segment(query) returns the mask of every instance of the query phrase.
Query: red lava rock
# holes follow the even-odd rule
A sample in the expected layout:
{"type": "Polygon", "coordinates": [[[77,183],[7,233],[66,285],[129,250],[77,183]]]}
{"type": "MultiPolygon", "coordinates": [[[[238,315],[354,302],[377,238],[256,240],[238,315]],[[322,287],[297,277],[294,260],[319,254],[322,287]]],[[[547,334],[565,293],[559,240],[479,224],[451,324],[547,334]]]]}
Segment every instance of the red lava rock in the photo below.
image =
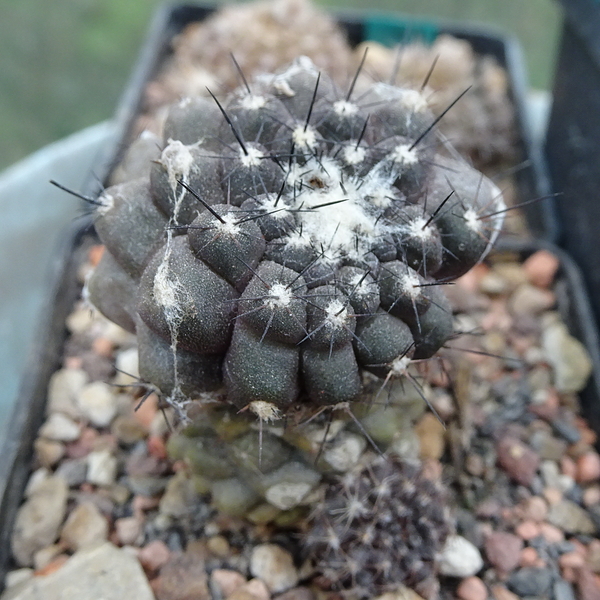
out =
{"type": "Polygon", "coordinates": [[[150,455],[158,459],[163,460],[167,458],[167,452],[165,442],[161,436],[152,435],[148,437],[147,442],[147,448],[150,455]]]}
{"type": "Polygon", "coordinates": [[[575,478],[578,483],[589,483],[597,480],[600,476],[600,456],[595,451],[590,451],[584,453],[578,457],[576,465],[576,471],[575,478]]]}
{"type": "Polygon", "coordinates": [[[208,588],[204,559],[196,553],[187,553],[175,555],[161,568],[157,583],[153,587],[157,600],[210,600],[210,594],[208,588]]]}
{"type": "Polygon", "coordinates": [[[534,478],[540,462],[539,456],[530,448],[518,439],[512,438],[504,438],[499,441],[496,448],[498,459],[500,465],[512,479],[524,486],[529,486],[534,478]]]}
{"type": "Polygon", "coordinates": [[[551,287],[560,264],[558,258],[553,254],[546,250],[541,250],[536,252],[523,262],[522,267],[530,283],[538,287],[547,288],[551,287]]]}
{"type": "Polygon", "coordinates": [[[153,572],[159,569],[168,562],[171,557],[171,552],[168,548],[165,543],[159,540],[154,540],[139,550],[138,555],[138,559],[144,568],[148,571],[153,572]]]}
{"type": "Polygon", "coordinates": [[[488,560],[499,573],[507,574],[518,566],[520,558],[520,553],[523,547],[523,540],[516,535],[504,532],[494,532],[485,540],[485,550],[488,560]]]}
{"type": "Polygon", "coordinates": [[[210,577],[211,579],[211,587],[214,587],[220,591],[223,598],[227,598],[237,589],[246,583],[246,578],[240,573],[236,571],[228,569],[214,569],[211,573],[210,577]]]}
{"type": "Polygon", "coordinates": [[[540,535],[542,530],[541,525],[530,520],[526,520],[519,524],[515,529],[515,533],[522,539],[526,541],[530,540],[540,535]]]}
{"type": "Polygon", "coordinates": [[[472,576],[462,580],[456,591],[456,595],[462,600],[486,600],[488,594],[487,589],[483,581],[478,577],[472,576]]]}
{"type": "Polygon", "coordinates": [[[600,600],[600,586],[594,574],[588,568],[582,568],[577,570],[576,584],[579,592],[579,596],[581,600],[600,600]]]}

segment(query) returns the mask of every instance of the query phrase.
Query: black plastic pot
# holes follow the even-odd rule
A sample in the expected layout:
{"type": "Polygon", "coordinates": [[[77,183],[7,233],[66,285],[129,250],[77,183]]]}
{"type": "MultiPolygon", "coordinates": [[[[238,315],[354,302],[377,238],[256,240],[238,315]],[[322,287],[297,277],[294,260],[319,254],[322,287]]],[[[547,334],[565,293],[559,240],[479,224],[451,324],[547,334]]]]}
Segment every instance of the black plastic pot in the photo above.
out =
{"type": "MultiPolygon", "coordinates": [[[[541,149],[534,142],[527,117],[525,106],[527,83],[521,48],[516,38],[491,29],[463,26],[402,16],[395,13],[357,12],[338,13],[338,21],[346,32],[350,43],[354,45],[368,39],[390,46],[419,40],[431,44],[439,34],[448,34],[468,42],[476,54],[493,56],[508,74],[510,98],[514,106],[518,132],[518,150],[522,160],[530,165],[516,173],[519,202],[549,195],[550,186],[541,149]]],[[[120,133],[112,147],[107,148],[96,174],[104,182],[113,168],[118,164],[129,141],[133,124],[142,107],[145,85],[156,75],[167,56],[172,52],[171,43],[174,37],[191,23],[201,21],[214,11],[214,6],[206,4],[183,4],[163,7],[157,11],[131,77],[114,116],[120,133]]],[[[555,243],[559,233],[553,197],[527,205],[523,209],[533,236],[555,243]]]]}
{"type": "Polygon", "coordinates": [[[562,227],[560,243],[574,258],[582,269],[591,299],[596,318],[600,320],[600,248],[598,244],[598,224],[600,220],[600,2],[592,0],[563,0],[562,4],[564,9],[562,36],[556,68],[553,92],[553,101],[548,128],[545,149],[554,190],[563,194],[557,203],[557,211],[562,227]]]}
{"type": "MultiPolygon", "coordinates": [[[[12,416],[8,436],[3,445],[0,466],[0,589],[10,562],[10,537],[14,521],[30,471],[33,454],[33,443],[44,418],[47,386],[52,373],[59,367],[66,333],[65,322],[79,291],[75,268],[86,248],[95,241],[90,222],[73,230],[65,239],[64,245],[54,261],[54,274],[33,353],[28,363],[27,374],[12,416]]],[[[348,33],[351,42],[357,43],[368,37],[383,42],[408,40],[418,36],[428,41],[440,33],[447,33],[469,41],[477,53],[493,55],[508,71],[511,83],[511,96],[515,106],[519,125],[523,158],[531,161],[531,167],[517,174],[521,200],[546,194],[547,188],[544,165],[533,145],[524,113],[525,81],[519,47],[513,39],[482,31],[386,17],[347,15],[340,19],[348,33]]],[[[156,74],[163,59],[169,54],[171,38],[189,23],[203,18],[213,10],[204,6],[186,6],[162,9],[155,17],[148,37],[115,117],[121,133],[114,146],[108,147],[96,171],[97,178],[106,182],[111,171],[121,158],[135,118],[141,108],[145,84],[156,74]]],[[[585,343],[594,365],[594,375],[582,396],[586,412],[597,429],[600,425],[598,401],[600,397],[600,356],[595,326],[579,273],[569,258],[557,250],[552,250],[560,256],[562,265],[557,284],[560,309],[575,335],[585,343]]],[[[532,231],[551,239],[557,234],[552,211],[540,203],[530,205],[527,215],[532,231]]],[[[511,248],[525,257],[540,247],[552,247],[545,244],[526,242],[511,248]]],[[[97,187],[97,181],[90,180],[89,191],[97,187]]]]}

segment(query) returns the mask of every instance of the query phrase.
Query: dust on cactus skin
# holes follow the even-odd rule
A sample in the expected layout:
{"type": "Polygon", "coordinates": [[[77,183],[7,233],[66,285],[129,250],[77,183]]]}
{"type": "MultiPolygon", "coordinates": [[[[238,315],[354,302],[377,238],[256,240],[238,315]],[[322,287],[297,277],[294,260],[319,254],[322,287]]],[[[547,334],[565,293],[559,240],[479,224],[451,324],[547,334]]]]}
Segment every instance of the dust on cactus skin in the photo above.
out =
{"type": "Polygon", "coordinates": [[[281,73],[262,76],[221,101],[185,100],[168,113],[161,157],[153,166],[149,180],[137,180],[107,189],[101,197],[95,226],[108,251],[88,286],[92,302],[105,314],[130,330],[134,322],[139,333],[140,375],[184,414],[184,407],[198,395],[226,385],[225,401],[239,408],[249,408],[263,418],[284,414],[298,402],[317,408],[358,400],[362,394],[361,373],[364,369],[383,377],[403,372],[411,360],[431,358],[452,334],[452,317],[440,286],[468,271],[490,249],[501,225],[502,196],[492,182],[467,164],[436,151],[434,121],[420,92],[378,83],[355,99],[352,87],[344,92],[303,56],[281,73]],[[190,130],[205,134],[191,144],[190,130]]]}

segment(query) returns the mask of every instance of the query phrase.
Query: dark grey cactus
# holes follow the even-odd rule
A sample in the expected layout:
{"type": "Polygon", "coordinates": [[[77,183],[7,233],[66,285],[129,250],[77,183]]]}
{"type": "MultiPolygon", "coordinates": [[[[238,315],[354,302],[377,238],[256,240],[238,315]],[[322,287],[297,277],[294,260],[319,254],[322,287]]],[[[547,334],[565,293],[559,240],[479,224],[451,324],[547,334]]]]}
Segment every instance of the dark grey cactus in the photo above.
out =
{"type": "Polygon", "coordinates": [[[362,394],[361,370],[381,376],[402,375],[411,360],[431,358],[452,334],[452,315],[440,285],[467,272],[491,247],[501,222],[502,197],[491,181],[462,161],[436,150],[435,122],[419,92],[377,83],[359,97],[339,89],[306,58],[300,58],[283,73],[262,77],[220,102],[213,98],[187,99],[171,109],[164,127],[164,147],[148,178],[108,188],[101,197],[95,226],[107,250],[88,287],[91,301],[108,317],[139,336],[140,375],[178,408],[205,392],[225,386],[224,400],[238,408],[248,407],[263,419],[283,413],[298,402],[317,407],[355,401],[362,394]]]}

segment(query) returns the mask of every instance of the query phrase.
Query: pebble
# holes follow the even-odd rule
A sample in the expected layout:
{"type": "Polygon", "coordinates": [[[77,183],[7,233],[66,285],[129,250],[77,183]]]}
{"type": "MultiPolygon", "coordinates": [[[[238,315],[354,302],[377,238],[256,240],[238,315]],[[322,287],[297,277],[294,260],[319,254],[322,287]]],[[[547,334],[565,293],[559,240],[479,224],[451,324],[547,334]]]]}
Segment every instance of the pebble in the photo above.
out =
{"type": "Polygon", "coordinates": [[[323,454],[323,459],[337,471],[342,472],[346,472],[353,468],[358,462],[365,448],[367,443],[364,436],[344,432],[337,436],[334,442],[327,447],[323,454]]]}
{"type": "Polygon", "coordinates": [[[155,600],[147,579],[138,562],[131,554],[107,542],[99,546],[77,552],[57,569],[51,569],[42,577],[32,577],[16,591],[9,590],[2,596],[2,600],[35,600],[41,598],[45,600],[63,600],[70,598],[81,600],[120,600],[127,598],[138,600],[155,600]]]}
{"type": "Polygon", "coordinates": [[[239,572],[229,569],[215,569],[211,572],[210,579],[210,587],[217,592],[217,597],[227,598],[238,588],[246,583],[246,578],[239,572]]]}
{"type": "Polygon", "coordinates": [[[270,600],[271,595],[268,588],[262,580],[256,578],[252,579],[235,590],[229,599],[234,600],[270,600]]]}
{"type": "Polygon", "coordinates": [[[544,498],[537,496],[533,496],[523,502],[523,514],[526,519],[530,519],[536,522],[541,522],[545,520],[548,512],[548,505],[544,498]]]}
{"type": "Polygon", "coordinates": [[[65,481],[60,477],[52,476],[37,484],[24,504],[18,509],[11,539],[11,546],[13,555],[18,565],[26,567],[32,565],[35,552],[53,543],[56,539],[66,511],[68,488],[65,481]]]}
{"type": "Polygon", "coordinates": [[[576,600],[573,588],[571,584],[563,579],[554,582],[553,591],[554,600],[576,600]]]}
{"type": "Polygon", "coordinates": [[[63,545],[60,541],[59,543],[49,545],[39,550],[34,554],[33,561],[33,565],[36,571],[44,570],[49,565],[59,556],[65,551],[64,543],[63,545]]]}
{"type": "Polygon", "coordinates": [[[74,459],[68,459],[61,462],[56,471],[56,475],[62,477],[67,483],[69,487],[77,487],[86,481],[87,469],[87,458],[76,458],[74,459]]]}
{"type": "Polygon", "coordinates": [[[538,562],[540,559],[539,555],[536,549],[530,546],[529,546],[522,549],[520,554],[519,561],[519,565],[522,567],[529,567],[538,566],[538,562]]]}
{"type": "Polygon", "coordinates": [[[530,486],[533,480],[540,463],[539,456],[530,448],[518,439],[507,437],[502,439],[498,442],[496,447],[498,462],[500,465],[512,479],[524,486],[530,486]]]}
{"type": "Polygon", "coordinates": [[[590,483],[600,478],[600,456],[595,451],[589,451],[579,456],[576,465],[577,470],[576,473],[576,480],[580,483],[590,483]]]}
{"type": "Polygon", "coordinates": [[[595,539],[590,542],[588,548],[588,552],[586,558],[587,563],[590,569],[596,574],[600,573],[600,540],[595,539]]]}
{"type": "Polygon", "coordinates": [[[556,389],[561,393],[578,392],[584,388],[591,373],[592,367],[591,361],[583,344],[570,335],[565,324],[553,316],[545,315],[543,320],[544,326],[542,333],[542,347],[550,364],[554,370],[554,381],[556,389]]]}
{"type": "Polygon", "coordinates": [[[108,523],[106,519],[92,502],[88,502],[77,505],[69,515],[62,529],[60,538],[67,548],[71,550],[76,551],[86,547],[97,545],[105,541],[108,535],[108,523]]]}
{"type": "Polygon", "coordinates": [[[17,569],[10,571],[6,574],[4,582],[5,588],[9,588],[21,583],[32,577],[34,573],[33,569],[25,567],[17,569]]]}
{"type": "Polygon", "coordinates": [[[117,369],[117,374],[113,383],[120,385],[128,385],[137,382],[139,377],[138,364],[138,355],[137,348],[130,348],[117,353],[115,361],[115,365],[117,369]]]}
{"type": "Polygon", "coordinates": [[[564,500],[550,507],[548,515],[548,521],[557,527],[568,533],[575,534],[583,534],[592,535],[596,533],[596,526],[588,513],[580,506],[569,500],[564,500]]]}
{"type": "Polygon", "coordinates": [[[445,448],[445,427],[434,414],[429,412],[424,414],[415,427],[415,431],[419,439],[420,445],[420,455],[422,459],[430,459],[439,460],[443,455],[445,448]]]}
{"type": "Polygon", "coordinates": [[[115,534],[120,545],[135,545],[140,538],[143,530],[143,519],[138,516],[133,516],[129,517],[124,517],[115,520],[114,525],[115,534]]]}
{"type": "Polygon", "coordinates": [[[56,465],[65,454],[65,445],[61,442],[40,437],[34,441],[34,448],[37,460],[42,467],[50,468],[56,465]]]}
{"type": "Polygon", "coordinates": [[[210,594],[208,588],[204,560],[202,556],[196,553],[186,552],[187,553],[173,555],[169,561],[162,567],[154,588],[157,600],[210,600],[210,594]]]}
{"type": "MultiPolygon", "coordinates": [[[[316,597],[312,590],[306,587],[299,587],[293,588],[277,596],[274,600],[316,600],[316,597]]],[[[405,600],[409,600],[408,598],[405,600]]]]}
{"type": "Polygon", "coordinates": [[[532,520],[525,520],[517,525],[515,528],[515,532],[522,540],[528,541],[537,537],[541,534],[541,526],[537,523],[532,520]]]}
{"type": "Polygon", "coordinates": [[[297,585],[299,577],[298,572],[294,564],[291,554],[280,546],[275,544],[262,544],[255,546],[252,552],[250,562],[250,571],[252,575],[263,580],[272,593],[277,593],[285,591],[297,585]]]}
{"type": "Polygon", "coordinates": [[[520,598],[513,593],[504,586],[499,584],[492,586],[491,590],[494,600],[520,600],[520,598]]]}
{"type": "Polygon", "coordinates": [[[229,543],[225,537],[221,535],[211,536],[207,541],[207,548],[213,555],[224,558],[228,556],[231,552],[231,548],[229,543]]]}
{"type": "Polygon", "coordinates": [[[77,399],[78,405],[83,416],[89,420],[95,426],[101,428],[108,427],[117,414],[117,398],[112,389],[108,384],[100,381],[96,381],[85,386],[80,392],[77,399]]]}
{"type": "Polygon", "coordinates": [[[111,428],[111,432],[122,444],[129,445],[133,444],[146,438],[148,434],[147,428],[135,418],[131,416],[117,416],[112,423],[111,428]]]}
{"type": "Polygon", "coordinates": [[[170,479],[166,477],[160,477],[149,475],[138,475],[125,478],[124,482],[128,489],[134,494],[142,496],[154,496],[162,492],[168,486],[170,479]]]}
{"type": "Polygon", "coordinates": [[[52,440],[64,442],[71,442],[77,440],[81,433],[80,427],[77,423],[67,416],[61,413],[52,413],[45,422],[40,429],[39,435],[52,440]]]}
{"type": "Polygon", "coordinates": [[[100,486],[110,486],[116,482],[117,470],[118,465],[116,457],[108,450],[99,450],[91,452],[87,455],[87,473],[86,478],[89,483],[100,486]]]}
{"type": "Polygon", "coordinates": [[[88,376],[82,369],[70,368],[64,368],[54,373],[49,380],[46,410],[47,414],[58,412],[72,418],[79,418],[80,412],[77,403],[77,398],[80,392],[88,381],[88,376]]]}
{"type": "Polygon", "coordinates": [[[560,265],[559,259],[553,254],[546,250],[539,250],[526,259],[522,264],[522,268],[530,283],[541,288],[550,288],[560,265]]]}
{"type": "Polygon", "coordinates": [[[487,589],[484,583],[479,577],[473,576],[463,579],[456,589],[456,595],[462,600],[486,600],[487,596],[488,596],[487,589]]]}
{"type": "Polygon", "coordinates": [[[144,568],[149,571],[152,572],[156,571],[166,564],[171,557],[172,553],[164,542],[160,540],[153,540],[138,551],[138,559],[144,568]]]}
{"type": "Polygon", "coordinates": [[[520,553],[523,547],[523,540],[516,535],[504,532],[494,532],[485,539],[485,552],[489,561],[494,567],[498,571],[503,574],[510,573],[519,563],[520,557],[520,553]]]}
{"type": "Polygon", "coordinates": [[[546,460],[541,462],[540,471],[545,485],[549,488],[555,488],[564,493],[571,489],[575,483],[573,478],[567,475],[561,473],[558,464],[554,461],[546,460]]]}
{"type": "Polygon", "coordinates": [[[529,284],[522,284],[513,293],[510,298],[508,304],[509,311],[514,315],[520,316],[523,315],[528,316],[530,315],[537,316],[553,307],[556,299],[554,293],[548,290],[538,288],[529,284]]]}
{"type": "Polygon", "coordinates": [[[444,547],[440,554],[438,562],[440,573],[448,576],[464,578],[472,576],[479,572],[483,566],[483,560],[479,551],[476,546],[460,535],[451,535],[447,539],[444,547]]]}
{"type": "Polygon", "coordinates": [[[542,568],[523,568],[513,572],[507,581],[508,588],[519,596],[544,596],[550,589],[553,577],[551,569],[542,568]]]}
{"type": "Polygon", "coordinates": [[[590,570],[584,568],[577,571],[577,575],[576,582],[580,600],[600,600],[600,586],[597,579],[590,570]]]}
{"type": "Polygon", "coordinates": [[[184,471],[178,471],[168,482],[164,494],[160,500],[159,505],[159,509],[162,514],[172,517],[179,518],[188,514],[192,505],[197,499],[198,495],[194,488],[193,481],[188,477],[184,471]]]}

